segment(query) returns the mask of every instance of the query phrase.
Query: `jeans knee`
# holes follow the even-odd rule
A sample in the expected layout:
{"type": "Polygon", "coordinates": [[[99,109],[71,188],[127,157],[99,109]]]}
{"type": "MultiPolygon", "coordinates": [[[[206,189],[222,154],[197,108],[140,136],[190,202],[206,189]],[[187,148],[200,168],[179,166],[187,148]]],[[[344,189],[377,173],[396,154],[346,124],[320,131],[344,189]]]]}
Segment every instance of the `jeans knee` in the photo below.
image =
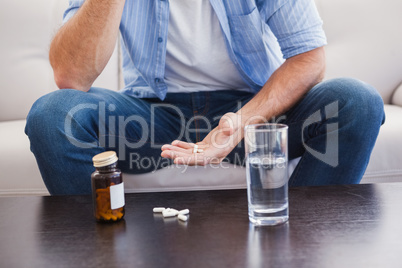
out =
{"type": "Polygon", "coordinates": [[[333,79],[336,85],[335,88],[336,94],[339,94],[339,118],[343,123],[343,125],[348,125],[352,126],[350,129],[354,136],[359,139],[363,136],[368,137],[368,136],[377,137],[380,126],[385,121],[384,104],[382,98],[376,89],[370,85],[359,80],[350,78],[341,78],[337,79],[333,79]]]}
{"type": "Polygon", "coordinates": [[[77,95],[85,94],[86,93],[71,89],[64,89],[52,92],[41,97],[34,103],[29,112],[27,116],[26,123],[25,132],[29,137],[39,135],[44,135],[48,133],[52,134],[47,130],[60,128],[64,123],[66,116],[70,110],[74,107],[75,103],[74,99],[80,98],[77,95]]]}
{"type": "Polygon", "coordinates": [[[343,78],[342,81],[344,89],[345,94],[345,98],[351,108],[351,113],[357,120],[370,121],[378,123],[382,123],[384,116],[384,104],[382,98],[376,89],[372,86],[359,80],[350,78],[343,78]]]}

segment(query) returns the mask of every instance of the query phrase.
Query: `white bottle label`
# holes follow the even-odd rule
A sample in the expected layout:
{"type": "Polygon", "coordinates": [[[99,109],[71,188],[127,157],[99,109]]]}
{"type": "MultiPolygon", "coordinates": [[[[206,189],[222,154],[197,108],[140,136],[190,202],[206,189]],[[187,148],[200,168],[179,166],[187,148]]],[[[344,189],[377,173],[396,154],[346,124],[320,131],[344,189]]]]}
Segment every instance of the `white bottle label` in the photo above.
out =
{"type": "Polygon", "coordinates": [[[125,205],[124,190],[124,182],[121,183],[117,185],[114,185],[110,186],[110,196],[111,208],[112,210],[115,209],[123,207],[125,205]]]}

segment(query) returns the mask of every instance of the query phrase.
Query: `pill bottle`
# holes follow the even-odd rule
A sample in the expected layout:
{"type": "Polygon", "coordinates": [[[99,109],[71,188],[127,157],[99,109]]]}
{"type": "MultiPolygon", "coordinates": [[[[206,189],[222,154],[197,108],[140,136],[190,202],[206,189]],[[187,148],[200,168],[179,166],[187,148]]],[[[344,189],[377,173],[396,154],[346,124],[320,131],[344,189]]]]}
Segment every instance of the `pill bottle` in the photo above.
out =
{"type": "Polygon", "coordinates": [[[124,217],[125,211],[124,185],[121,172],[117,167],[117,154],[113,151],[106,151],[93,157],[93,164],[96,169],[91,175],[92,193],[94,208],[94,214],[97,221],[102,222],[112,222],[120,220],[124,217]]]}

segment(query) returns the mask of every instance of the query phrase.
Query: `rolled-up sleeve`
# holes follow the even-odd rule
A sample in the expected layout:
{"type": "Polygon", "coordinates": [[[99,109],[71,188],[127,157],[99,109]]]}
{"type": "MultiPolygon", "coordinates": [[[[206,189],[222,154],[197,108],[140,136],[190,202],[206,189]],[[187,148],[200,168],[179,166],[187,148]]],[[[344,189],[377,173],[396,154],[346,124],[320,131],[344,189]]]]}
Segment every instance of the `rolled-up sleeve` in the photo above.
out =
{"type": "Polygon", "coordinates": [[[69,0],[69,5],[65,12],[64,11],[63,18],[63,24],[65,23],[75,14],[85,1],[86,0],[69,0]]]}
{"type": "Polygon", "coordinates": [[[317,9],[313,0],[290,0],[286,1],[266,1],[267,4],[266,9],[267,13],[266,22],[278,40],[284,59],[309,51],[327,44],[326,37],[322,27],[322,21],[318,13],[317,9]]]}

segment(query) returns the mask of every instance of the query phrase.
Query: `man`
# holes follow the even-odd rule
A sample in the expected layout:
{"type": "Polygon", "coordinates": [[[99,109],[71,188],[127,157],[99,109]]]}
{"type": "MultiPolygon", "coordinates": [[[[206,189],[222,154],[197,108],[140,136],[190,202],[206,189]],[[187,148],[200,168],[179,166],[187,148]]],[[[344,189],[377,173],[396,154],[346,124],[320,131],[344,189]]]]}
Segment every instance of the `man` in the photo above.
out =
{"type": "Polygon", "coordinates": [[[40,98],[33,106],[27,119],[26,131],[45,183],[51,194],[81,194],[90,192],[91,157],[105,150],[116,150],[119,157],[119,166],[124,172],[135,173],[149,172],[171,163],[191,165],[204,165],[227,160],[241,165],[245,149],[239,143],[243,138],[243,127],[248,124],[265,122],[274,117],[289,126],[289,158],[302,157],[289,182],[290,186],[359,183],[366,167],[380,127],[384,119],[382,99],[371,86],[353,79],[336,79],[322,82],[325,66],[324,46],[326,41],[321,22],[313,1],[309,0],[115,0],[71,0],[64,17],[65,23],[53,39],[49,55],[56,82],[60,90],[40,98]],[[92,88],[92,84],[108,62],[120,31],[121,35],[125,87],[121,92],[92,88]],[[133,165],[133,159],[147,159],[147,165],[133,165]],[[196,143],[201,150],[194,149],[196,143]]]}

